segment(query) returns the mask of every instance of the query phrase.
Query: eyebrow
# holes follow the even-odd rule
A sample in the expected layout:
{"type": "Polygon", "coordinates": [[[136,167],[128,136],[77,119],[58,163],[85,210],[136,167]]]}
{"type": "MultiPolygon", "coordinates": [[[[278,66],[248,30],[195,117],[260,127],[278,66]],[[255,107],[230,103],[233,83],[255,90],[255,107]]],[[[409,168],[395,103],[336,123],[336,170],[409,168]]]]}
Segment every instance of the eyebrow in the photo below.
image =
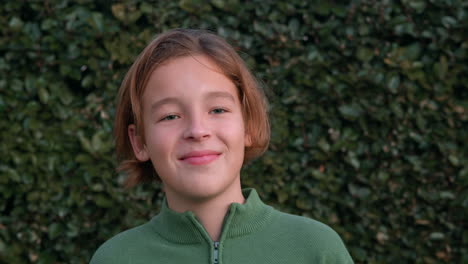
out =
{"type": "Polygon", "coordinates": [[[230,94],[231,93],[218,91],[216,92],[209,92],[206,96],[207,99],[218,98],[225,98],[233,102],[234,103],[236,102],[235,98],[230,94]]]}
{"type": "MultiPolygon", "coordinates": [[[[152,104],[150,109],[152,113],[153,112],[158,108],[166,104],[180,104],[180,100],[178,98],[174,97],[168,97],[157,101],[152,104]]],[[[205,97],[205,99],[226,98],[234,103],[236,102],[234,96],[227,92],[215,91],[217,92],[209,92],[205,97]]]]}
{"type": "Polygon", "coordinates": [[[150,110],[152,114],[157,108],[158,108],[163,105],[168,104],[178,104],[179,102],[179,100],[177,98],[173,97],[168,97],[157,101],[152,104],[150,110]]]}

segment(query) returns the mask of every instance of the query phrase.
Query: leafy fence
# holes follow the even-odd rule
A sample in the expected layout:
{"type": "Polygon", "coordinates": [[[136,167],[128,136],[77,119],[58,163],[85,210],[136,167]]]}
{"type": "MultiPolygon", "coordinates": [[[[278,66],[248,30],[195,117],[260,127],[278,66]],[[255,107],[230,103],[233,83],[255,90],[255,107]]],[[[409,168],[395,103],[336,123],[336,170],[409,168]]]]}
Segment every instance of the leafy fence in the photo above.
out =
{"type": "Polygon", "coordinates": [[[263,157],[245,168],[242,176],[244,185],[256,187],[265,201],[285,211],[312,217],[333,227],[343,237],[356,263],[468,263],[468,131],[468,37],[468,3],[462,0],[340,1],[218,1],[81,1],[7,1],[0,6],[0,77],[0,263],[86,263],[98,245],[115,233],[145,222],[158,211],[162,195],[156,183],[125,191],[120,186],[124,176],[116,174],[111,133],[115,95],[123,76],[136,55],[158,32],[177,27],[191,27],[209,29],[228,39],[239,51],[259,78],[264,82],[271,106],[272,138],[270,149],[263,157]]]}

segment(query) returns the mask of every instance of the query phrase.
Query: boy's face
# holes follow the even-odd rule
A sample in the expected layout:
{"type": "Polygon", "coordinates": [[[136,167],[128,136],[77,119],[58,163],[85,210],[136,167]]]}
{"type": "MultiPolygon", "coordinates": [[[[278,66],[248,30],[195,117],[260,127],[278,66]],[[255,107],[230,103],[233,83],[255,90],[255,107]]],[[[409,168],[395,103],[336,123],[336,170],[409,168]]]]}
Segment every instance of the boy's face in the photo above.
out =
{"type": "Polygon", "coordinates": [[[141,161],[146,161],[150,159],[157,172],[164,184],[166,194],[174,199],[188,199],[193,201],[211,198],[224,193],[232,193],[233,189],[240,188],[240,170],[243,164],[244,152],[244,147],[250,144],[245,132],[241,106],[235,85],[222,73],[218,67],[205,56],[187,56],[173,59],[158,67],[151,75],[142,99],[145,142],[137,134],[133,125],[129,126],[129,133],[136,157],[141,161]]]}

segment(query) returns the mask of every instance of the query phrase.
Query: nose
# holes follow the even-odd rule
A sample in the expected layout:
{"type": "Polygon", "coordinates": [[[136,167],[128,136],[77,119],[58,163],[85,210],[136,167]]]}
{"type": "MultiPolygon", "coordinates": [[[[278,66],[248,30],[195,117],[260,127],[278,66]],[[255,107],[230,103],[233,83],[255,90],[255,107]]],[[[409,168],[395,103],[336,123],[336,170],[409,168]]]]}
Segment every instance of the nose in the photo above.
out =
{"type": "Polygon", "coordinates": [[[203,119],[203,117],[197,116],[193,116],[188,120],[183,136],[186,140],[187,139],[199,141],[209,138],[211,134],[209,127],[206,123],[206,120],[203,119]]]}

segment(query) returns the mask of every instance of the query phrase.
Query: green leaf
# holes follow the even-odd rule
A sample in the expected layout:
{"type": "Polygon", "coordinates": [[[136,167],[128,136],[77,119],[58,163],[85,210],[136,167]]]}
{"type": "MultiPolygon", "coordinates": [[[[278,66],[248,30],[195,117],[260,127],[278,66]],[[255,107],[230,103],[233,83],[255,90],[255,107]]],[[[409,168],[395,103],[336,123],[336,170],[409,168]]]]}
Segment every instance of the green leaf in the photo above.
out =
{"type": "Polygon", "coordinates": [[[58,95],[58,96],[61,102],[65,105],[70,105],[73,100],[73,96],[72,94],[67,87],[63,87],[58,95]]]}
{"type": "Polygon", "coordinates": [[[373,50],[368,48],[363,47],[359,47],[357,51],[357,58],[362,61],[367,62],[371,60],[373,58],[374,54],[373,50]]]}
{"type": "Polygon", "coordinates": [[[102,142],[101,137],[102,133],[100,132],[98,132],[94,134],[91,141],[92,145],[93,151],[100,152],[100,151],[102,148],[102,142]]]}
{"type": "Polygon", "coordinates": [[[149,3],[145,2],[142,2],[140,6],[140,11],[143,13],[147,14],[151,14],[155,11],[153,6],[149,3]]]}
{"type": "Polygon", "coordinates": [[[103,16],[102,14],[97,12],[93,12],[91,16],[92,22],[93,27],[100,33],[104,33],[105,29],[104,30],[103,16]]]}
{"type": "Polygon", "coordinates": [[[432,240],[441,240],[445,238],[445,235],[443,233],[439,232],[432,232],[429,237],[432,240]]]}
{"type": "Polygon", "coordinates": [[[97,195],[95,201],[97,206],[105,208],[108,208],[112,206],[113,204],[112,200],[109,199],[109,198],[102,194],[98,194],[100,195],[97,195]]]}
{"type": "Polygon", "coordinates": [[[325,151],[323,152],[328,152],[330,150],[330,146],[328,142],[323,138],[321,138],[318,142],[317,144],[321,150],[325,151]]]}
{"type": "Polygon", "coordinates": [[[48,90],[44,87],[40,87],[42,88],[39,88],[38,93],[40,101],[44,104],[47,104],[49,100],[49,94],[48,90]]]}
{"type": "Polygon", "coordinates": [[[438,63],[434,64],[434,69],[433,69],[436,76],[441,80],[442,80],[445,78],[448,71],[448,64],[447,59],[445,56],[441,56],[438,63]]]}
{"type": "Polygon", "coordinates": [[[119,20],[121,21],[125,21],[126,16],[125,15],[125,5],[121,3],[116,3],[118,4],[113,4],[111,7],[112,14],[119,20]]]}
{"type": "Polygon", "coordinates": [[[276,193],[278,198],[278,202],[280,203],[284,203],[287,200],[289,196],[287,192],[282,190],[278,190],[276,193]]]}
{"type": "Polygon", "coordinates": [[[441,21],[443,25],[447,28],[450,28],[456,25],[457,25],[457,20],[454,18],[450,16],[445,16],[443,17],[442,17],[441,21]]]}
{"type": "Polygon", "coordinates": [[[371,191],[366,187],[359,187],[353,184],[348,184],[348,188],[349,190],[352,195],[360,198],[363,199],[367,198],[370,195],[371,191]]]}
{"type": "Polygon", "coordinates": [[[409,1],[409,6],[415,10],[419,13],[421,13],[425,10],[426,6],[426,1],[422,0],[411,0],[413,1],[409,1]]]}
{"type": "Polygon", "coordinates": [[[455,194],[451,191],[441,191],[440,193],[439,191],[440,198],[443,199],[455,199],[455,194]]]}
{"type": "Polygon", "coordinates": [[[211,3],[218,8],[223,9],[224,9],[225,6],[227,1],[223,0],[211,0],[211,3]]]}
{"type": "Polygon", "coordinates": [[[300,33],[298,32],[300,24],[298,20],[294,18],[290,20],[288,24],[289,32],[290,32],[292,36],[296,36],[300,33]]]}
{"type": "Polygon", "coordinates": [[[81,84],[83,87],[88,88],[92,86],[93,84],[93,76],[91,75],[87,75],[82,79],[81,84]]]}
{"type": "Polygon", "coordinates": [[[302,198],[297,199],[296,202],[296,206],[301,209],[305,210],[309,210],[313,208],[312,200],[301,197],[302,198]]]}
{"type": "Polygon", "coordinates": [[[350,151],[349,150],[347,157],[347,159],[346,159],[348,163],[352,165],[355,169],[359,169],[360,167],[360,163],[354,152],[350,151]]]}
{"type": "Polygon", "coordinates": [[[210,12],[212,9],[208,2],[199,0],[179,0],[179,7],[184,10],[190,13],[200,14],[206,12],[210,12]]]}
{"type": "Polygon", "coordinates": [[[408,60],[412,60],[411,61],[418,59],[416,58],[419,58],[421,51],[421,44],[418,42],[416,42],[404,48],[403,52],[403,56],[408,60]]]}
{"type": "Polygon", "coordinates": [[[83,132],[79,130],[77,134],[80,141],[82,147],[89,153],[93,154],[94,152],[94,148],[92,146],[91,142],[85,137],[83,132]]]}
{"type": "Polygon", "coordinates": [[[368,258],[368,256],[366,250],[363,249],[358,247],[350,247],[350,250],[353,257],[354,258],[363,262],[367,260],[368,258]]]}
{"type": "Polygon", "coordinates": [[[455,166],[459,166],[460,164],[460,162],[457,156],[453,154],[450,154],[448,157],[449,160],[451,164],[455,166]]]}
{"type": "Polygon", "coordinates": [[[22,20],[19,18],[15,16],[10,19],[9,24],[10,28],[11,28],[16,31],[19,31],[23,26],[24,25],[22,20]]]}
{"type": "Polygon", "coordinates": [[[361,24],[358,29],[358,31],[359,35],[364,36],[368,35],[370,31],[370,30],[369,26],[365,24],[361,24]]]}
{"type": "Polygon", "coordinates": [[[394,75],[390,77],[389,81],[387,86],[390,91],[395,94],[398,92],[398,88],[400,84],[400,76],[398,75],[394,75]]]}
{"type": "Polygon", "coordinates": [[[339,111],[343,116],[345,118],[349,120],[355,120],[361,116],[363,112],[361,107],[359,105],[355,104],[350,104],[348,105],[343,105],[339,107],[339,111]]]}
{"type": "Polygon", "coordinates": [[[54,239],[58,237],[63,231],[63,229],[59,223],[53,223],[49,226],[48,230],[48,234],[50,238],[50,239],[54,239]]]}
{"type": "Polygon", "coordinates": [[[316,5],[314,5],[313,12],[317,13],[317,14],[325,16],[329,15],[329,14],[331,10],[331,4],[327,1],[323,1],[316,5]]]}

